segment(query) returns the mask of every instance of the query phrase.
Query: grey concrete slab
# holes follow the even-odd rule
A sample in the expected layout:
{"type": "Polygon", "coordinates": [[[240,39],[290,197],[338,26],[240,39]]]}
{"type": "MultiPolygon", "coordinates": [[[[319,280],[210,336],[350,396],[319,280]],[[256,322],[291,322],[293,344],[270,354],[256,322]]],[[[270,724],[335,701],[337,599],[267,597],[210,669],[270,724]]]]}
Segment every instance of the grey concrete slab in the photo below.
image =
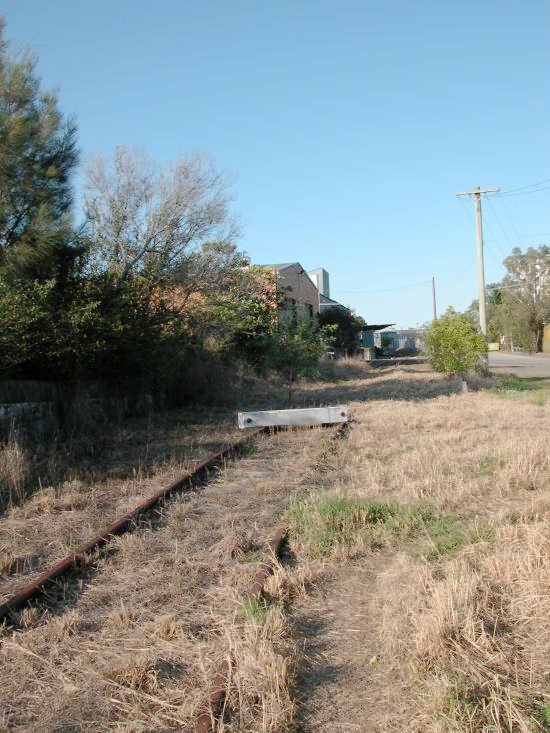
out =
{"type": "Polygon", "coordinates": [[[295,409],[243,412],[238,412],[238,422],[239,428],[291,426],[308,426],[348,422],[348,407],[340,405],[336,406],[316,408],[295,409]]]}

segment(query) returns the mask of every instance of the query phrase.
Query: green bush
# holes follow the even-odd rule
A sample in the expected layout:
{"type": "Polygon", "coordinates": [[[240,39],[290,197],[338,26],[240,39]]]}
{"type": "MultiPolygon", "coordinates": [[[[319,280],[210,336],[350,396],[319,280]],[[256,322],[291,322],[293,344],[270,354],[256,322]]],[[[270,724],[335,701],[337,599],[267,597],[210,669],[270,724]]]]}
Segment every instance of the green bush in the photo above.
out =
{"type": "Polygon", "coordinates": [[[430,364],[436,371],[449,375],[464,375],[471,371],[481,373],[485,370],[487,350],[487,345],[484,336],[477,330],[468,317],[449,308],[445,314],[433,322],[426,331],[424,339],[426,352],[430,364]]]}
{"type": "Polygon", "coordinates": [[[313,377],[318,375],[319,371],[320,359],[327,343],[333,333],[333,326],[319,327],[316,322],[306,321],[301,323],[283,322],[278,327],[270,336],[265,339],[266,357],[266,363],[268,367],[282,374],[287,381],[289,405],[292,401],[292,391],[294,383],[299,377],[313,377]]]}

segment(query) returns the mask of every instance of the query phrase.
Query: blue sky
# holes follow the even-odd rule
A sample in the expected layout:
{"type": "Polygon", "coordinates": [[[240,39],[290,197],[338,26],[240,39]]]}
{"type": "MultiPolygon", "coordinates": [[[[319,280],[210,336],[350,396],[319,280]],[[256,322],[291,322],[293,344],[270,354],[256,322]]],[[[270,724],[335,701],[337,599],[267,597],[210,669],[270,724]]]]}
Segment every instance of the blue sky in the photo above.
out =
{"type": "MultiPolygon", "coordinates": [[[[210,152],[219,167],[234,172],[235,209],[245,226],[241,244],[255,263],[298,260],[307,270],[322,266],[330,272],[331,296],[352,307],[370,323],[393,322],[405,328],[431,319],[431,276],[435,276],[439,311],[450,304],[462,310],[477,296],[473,202],[458,200],[453,193],[480,185],[509,191],[550,178],[550,4],[545,0],[462,0],[377,0],[230,0],[3,0],[0,10],[7,20],[6,36],[18,45],[28,44],[37,52],[44,87],[58,86],[62,111],[76,115],[83,158],[91,152],[110,152],[118,144],[144,146],[153,157],[166,160],[196,149],[210,152]]],[[[513,247],[550,242],[549,190],[484,200],[487,282],[503,276],[502,260],[513,247]]]]}

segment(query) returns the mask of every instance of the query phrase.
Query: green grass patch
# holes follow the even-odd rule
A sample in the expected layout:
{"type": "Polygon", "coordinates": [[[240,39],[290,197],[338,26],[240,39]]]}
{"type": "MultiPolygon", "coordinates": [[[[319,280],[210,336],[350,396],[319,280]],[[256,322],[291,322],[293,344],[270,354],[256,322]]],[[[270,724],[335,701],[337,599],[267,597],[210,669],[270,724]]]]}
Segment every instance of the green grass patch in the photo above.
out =
{"type": "Polygon", "coordinates": [[[381,502],[357,497],[310,495],[294,497],[287,510],[287,516],[291,529],[303,542],[312,557],[327,558],[337,547],[350,549],[361,547],[372,550],[380,549],[390,543],[424,538],[423,548],[416,554],[432,561],[455,556],[464,545],[491,539],[493,535],[492,525],[478,518],[467,518],[450,515],[439,515],[427,501],[404,506],[392,501],[381,502]]]}
{"type": "Polygon", "coordinates": [[[505,399],[521,399],[532,404],[543,406],[550,400],[550,379],[543,377],[519,377],[512,375],[498,376],[500,384],[490,389],[493,393],[505,399]]]}
{"type": "Polygon", "coordinates": [[[471,718],[475,711],[480,696],[474,685],[462,675],[456,674],[449,678],[450,687],[444,706],[443,712],[453,718],[471,718]]]}
{"type": "Polygon", "coordinates": [[[361,542],[366,536],[367,531],[386,522],[398,513],[398,505],[393,502],[380,502],[354,497],[320,496],[298,496],[291,501],[287,510],[288,520],[293,530],[304,542],[313,556],[326,557],[338,543],[352,545],[361,542]]]}
{"type": "Polygon", "coordinates": [[[550,726],[550,701],[542,706],[540,711],[542,720],[545,724],[546,726],[550,726]]]}
{"type": "Polygon", "coordinates": [[[241,620],[244,622],[253,621],[263,624],[266,620],[269,606],[267,602],[264,598],[259,598],[245,597],[242,602],[242,609],[240,613],[241,620]]]}
{"type": "Polygon", "coordinates": [[[250,551],[243,555],[238,558],[239,562],[244,563],[258,563],[264,558],[265,554],[260,551],[250,551]]]}
{"type": "Polygon", "coordinates": [[[534,482],[524,478],[513,478],[510,482],[511,488],[518,489],[530,492],[536,491],[538,487],[534,482]]]}
{"type": "Polygon", "coordinates": [[[504,459],[489,455],[481,459],[474,468],[473,474],[475,478],[487,477],[492,475],[500,468],[505,468],[506,462],[504,459]]]}
{"type": "Polygon", "coordinates": [[[474,544],[478,542],[491,540],[494,535],[494,529],[490,523],[479,518],[466,518],[453,515],[443,515],[427,523],[425,527],[426,535],[429,541],[430,547],[425,555],[429,560],[434,561],[444,558],[454,558],[464,546],[474,544]]]}

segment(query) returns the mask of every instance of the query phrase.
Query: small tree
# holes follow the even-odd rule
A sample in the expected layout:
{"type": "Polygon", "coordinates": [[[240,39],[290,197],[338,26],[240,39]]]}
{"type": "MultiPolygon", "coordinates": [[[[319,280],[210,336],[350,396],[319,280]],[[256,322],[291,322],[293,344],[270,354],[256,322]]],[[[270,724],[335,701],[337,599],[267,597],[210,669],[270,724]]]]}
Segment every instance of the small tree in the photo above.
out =
{"type": "Polygon", "coordinates": [[[292,392],[295,381],[301,377],[313,377],[318,373],[319,361],[325,347],[333,332],[334,328],[329,326],[321,329],[313,320],[296,324],[282,322],[269,338],[267,352],[267,365],[285,376],[288,386],[288,395],[289,405],[292,404],[292,392]]]}
{"type": "Polygon", "coordinates": [[[457,313],[453,308],[449,308],[443,316],[433,322],[425,332],[425,351],[428,357],[430,365],[437,371],[449,376],[456,375],[465,376],[467,372],[472,371],[482,373],[485,369],[487,346],[484,336],[476,329],[471,320],[466,314],[457,313]]]}
{"type": "Polygon", "coordinates": [[[364,319],[354,314],[349,310],[337,307],[327,308],[320,314],[319,320],[322,325],[331,325],[335,328],[334,333],[333,346],[340,349],[344,349],[348,354],[352,354],[356,352],[358,348],[358,334],[366,325],[364,319]]]}

